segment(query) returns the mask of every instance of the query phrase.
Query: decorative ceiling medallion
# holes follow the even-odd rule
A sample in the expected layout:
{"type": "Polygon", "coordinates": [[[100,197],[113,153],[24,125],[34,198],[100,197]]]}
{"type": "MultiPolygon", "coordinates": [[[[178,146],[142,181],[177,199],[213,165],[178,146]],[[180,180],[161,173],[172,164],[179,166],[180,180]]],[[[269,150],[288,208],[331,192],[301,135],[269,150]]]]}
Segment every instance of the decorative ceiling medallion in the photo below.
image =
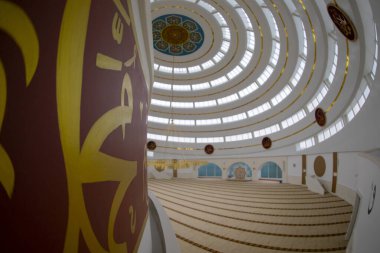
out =
{"type": "Polygon", "coordinates": [[[326,116],[324,110],[321,108],[317,108],[315,112],[315,118],[318,125],[322,127],[326,124],[326,116]]]}
{"type": "Polygon", "coordinates": [[[168,55],[177,56],[181,56],[193,53],[201,47],[203,43],[204,39],[204,34],[203,30],[199,24],[194,20],[186,16],[178,14],[169,14],[160,16],[153,20],[152,24],[153,30],[153,44],[154,48],[160,52],[168,55]]]}
{"type": "Polygon", "coordinates": [[[147,149],[151,151],[155,150],[157,146],[155,142],[153,141],[149,141],[147,144],[147,149]]]}
{"type": "Polygon", "coordinates": [[[163,40],[169,43],[170,44],[179,45],[184,43],[188,41],[189,35],[186,29],[183,27],[175,25],[172,25],[165,27],[162,31],[161,35],[163,40]]]}
{"type": "Polygon", "coordinates": [[[314,161],[314,170],[315,174],[319,177],[322,177],[325,173],[326,169],[326,165],[325,160],[322,156],[317,156],[314,161]]]}
{"type": "Polygon", "coordinates": [[[340,8],[335,4],[332,3],[327,5],[327,9],[331,19],[336,26],[343,35],[348,39],[352,41],[356,40],[357,38],[357,34],[356,29],[354,25],[347,14],[340,8]]]}
{"type": "Polygon", "coordinates": [[[204,149],[205,153],[210,155],[213,154],[214,150],[214,149],[213,145],[209,144],[207,145],[206,145],[204,149]]]}
{"type": "Polygon", "coordinates": [[[264,137],[262,140],[262,146],[266,149],[267,149],[271,148],[272,142],[270,138],[268,137],[264,137]]]}

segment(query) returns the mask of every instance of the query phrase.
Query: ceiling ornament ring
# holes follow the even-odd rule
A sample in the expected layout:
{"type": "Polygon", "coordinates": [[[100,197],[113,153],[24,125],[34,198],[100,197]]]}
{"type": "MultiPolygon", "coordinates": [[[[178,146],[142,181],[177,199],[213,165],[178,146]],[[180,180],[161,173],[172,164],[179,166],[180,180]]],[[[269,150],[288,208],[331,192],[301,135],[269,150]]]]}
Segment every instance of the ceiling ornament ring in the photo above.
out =
{"type": "Polygon", "coordinates": [[[262,146],[266,149],[267,149],[271,148],[272,144],[272,140],[268,137],[264,137],[262,140],[262,146]]]}
{"type": "Polygon", "coordinates": [[[327,5],[327,9],[330,17],[332,21],[341,33],[348,39],[352,41],[356,40],[357,38],[357,34],[355,26],[349,17],[338,5],[332,3],[327,5]]]}
{"type": "Polygon", "coordinates": [[[147,144],[147,149],[151,151],[155,150],[157,146],[155,142],[153,141],[149,141],[147,144]]]}
{"type": "Polygon", "coordinates": [[[204,150],[206,154],[210,155],[214,153],[214,146],[210,144],[209,144],[205,146],[204,150]]]}
{"type": "Polygon", "coordinates": [[[323,109],[319,107],[315,111],[315,118],[318,125],[322,127],[325,125],[327,120],[326,117],[325,113],[323,109]]]}

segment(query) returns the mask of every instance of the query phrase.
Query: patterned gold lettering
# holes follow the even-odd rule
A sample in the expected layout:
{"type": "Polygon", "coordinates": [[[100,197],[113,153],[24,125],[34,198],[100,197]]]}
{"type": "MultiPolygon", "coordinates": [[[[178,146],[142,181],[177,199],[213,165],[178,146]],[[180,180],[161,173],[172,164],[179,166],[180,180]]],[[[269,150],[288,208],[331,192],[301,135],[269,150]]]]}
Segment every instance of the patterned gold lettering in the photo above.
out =
{"type": "MultiPolygon", "coordinates": [[[[0,1],[0,29],[7,33],[16,43],[20,49],[24,60],[26,79],[26,86],[28,87],[33,77],[37,67],[39,56],[39,43],[36,31],[31,21],[24,11],[20,7],[13,3],[6,1],[0,1]]],[[[14,186],[15,176],[13,165],[4,147],[0,143],[0,181],[10,198],[12,195],[14,186]]],[[[7,92],[7,84],[6,75],[3,64],[0,59],[0,133],[1,131],[6,108],[7,92]]]]}
{"type": "Polygon", "coordinates": [[[114,15],[112,26],[112,34],[115,41],[119,44],[122,42],[123,32],[123,28],[124,26],[117,12],[114,15]]]}

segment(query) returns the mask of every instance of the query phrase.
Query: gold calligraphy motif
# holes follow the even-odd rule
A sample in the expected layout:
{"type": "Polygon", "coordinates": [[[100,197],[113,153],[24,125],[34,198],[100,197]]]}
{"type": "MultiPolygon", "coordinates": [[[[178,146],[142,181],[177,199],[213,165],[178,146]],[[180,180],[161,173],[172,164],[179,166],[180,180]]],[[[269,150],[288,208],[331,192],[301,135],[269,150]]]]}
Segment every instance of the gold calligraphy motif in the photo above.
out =
{"type": "MultiPolygon", "coordinates": [[[[20,49],[24,60],[26,79],[26,87],[28,87],[33,77],[36,70],[39,58],[39,44],[37,34],[31,21],[24,11],[20,7],[13,3],[6,1],[0,1],[0,29],[9,35],[16,43],[20,49]]],[[[11,199],[15,181],[15,174],[12,162],[3,146],[0,143],[0,184],[2,184],[11,199]]],[[[4,65],[0,59],[0,133],[1,131],[3,121],[5,114],[7,95],[7,80],[4,65]]]]}
{"type": "Polygon", "coordinates": [[[341,33],[348,39],[351,40],[356,40],[357,38],[357,34],[356,29],[354,25],[348,15],[340,8],[335,4],[328,4],[327,7],[328,12],[333,22],[341,33]]]}
{"type": "MultiPolygon", "coordinates": [[[[63,152],[67,176],[69,200],[69,213],[64,252],[68,253],[77,252],[81,232],[90,252],[127,252],[127,242],[120,243],[116,242],[114,236],[116,217],[128,187],[137,174],[137,161],[129,161],[121,159],[102,153],[100,149],[104,141],[116,129],[122,126],[122,137],[125,138],[125,125],[132,122],[133,105],[132,84],[129,74],[125,73],[122,81],[121,104],[103,114],[93,125],[87,135],[82,146],[80,144],[80,132],[82,85],[84,55],[91,0],[68,0],[66,4],[61,27],[57,60],[57,104],[61,143],[63,152]],[[112,202],[108,225],[108,251],[101,245],[94,232],[86,209],[82,186],[86,183],[104,182],[113,181],[119,183],[112,202]],[[124,93],[127,93],[128,105],[124,104],[124,93]]],[[[100,53],[97,54],[96,67],[117,71],[122,71],[122,64],[126,67],[134,66],[137,52],[134,45],[134,56],[123,64],[119,61],[100,53]]],[[[120,1],[114,0],[116,6],[128,27],[132,22],[120,1]]],[[[121,37],[117,37],[117,43],[121,42],[121,37]]],[[[117,27],[124,27],[120,22],[117,27]]],[[[122,32],[118,29],[116,35],[122,32]]]]}
{"type": "Polygon", "coordinates": [[[135,210],[133,206],[131,206],[133,205],[129,206],[129,213],[131,217],[130,220],[131,218],[131,226],[130,228],[133,235],[135,233],[136,225],[136,219],[137,215],[135,210]]]}

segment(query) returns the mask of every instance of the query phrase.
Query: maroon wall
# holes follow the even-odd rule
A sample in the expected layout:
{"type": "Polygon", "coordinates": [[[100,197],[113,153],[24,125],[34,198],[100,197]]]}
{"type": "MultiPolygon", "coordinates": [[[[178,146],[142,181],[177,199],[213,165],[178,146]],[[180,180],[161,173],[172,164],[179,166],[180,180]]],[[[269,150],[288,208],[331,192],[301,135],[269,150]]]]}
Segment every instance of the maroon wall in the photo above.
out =
{"type": "Polygon", "coordinates": [[[130,5],[123,1],[120,7],[116,5],[117,1],[93,1],[71,0],[42,1],[0,1],[0,228],[0,252],[133,252],[138,246],[147,216],[146,175],[145,153],[147,104],[148,93],[142,71],[133,29],[134,22],[128,23],[130,5]],[[115,31],[123,33],[116,41],[115,31]]]}

